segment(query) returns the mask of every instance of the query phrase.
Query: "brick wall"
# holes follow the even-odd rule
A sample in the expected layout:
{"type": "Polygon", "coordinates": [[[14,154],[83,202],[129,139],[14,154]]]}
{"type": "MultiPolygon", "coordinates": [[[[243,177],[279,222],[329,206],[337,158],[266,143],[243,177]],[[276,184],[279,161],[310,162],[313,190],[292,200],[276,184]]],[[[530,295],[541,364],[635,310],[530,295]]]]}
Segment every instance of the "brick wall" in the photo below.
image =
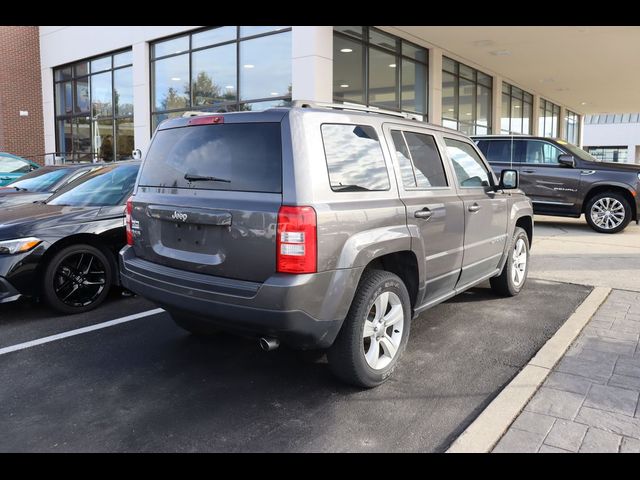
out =
{"type": "Polygon", "coordinates": [[[43,163],[43,157],[33,156],[44,154],[44,135],[39,43],[39,31],[37,26],[0,26],[0,150],[22,156],[43,163]],[[29,116],[20,116],[20,111],[27,111],[29,116]]]}

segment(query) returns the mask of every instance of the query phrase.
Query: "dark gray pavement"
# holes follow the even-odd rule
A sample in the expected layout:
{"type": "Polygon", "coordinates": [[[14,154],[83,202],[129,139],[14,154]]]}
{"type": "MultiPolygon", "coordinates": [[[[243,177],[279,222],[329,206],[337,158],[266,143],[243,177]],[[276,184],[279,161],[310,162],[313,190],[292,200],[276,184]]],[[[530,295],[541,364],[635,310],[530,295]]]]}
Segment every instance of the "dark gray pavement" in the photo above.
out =
{"type": "MultiPolygon", "coordinates": [[[[519,298],[505,299],[494,296],[486,286],[470,291],[426,312],[414,322],[407,350],[390,381],[377,389],[362,391],[342,385],[332,377],[324,360],[305,364],[297,353],[283,348],[271,353],[259,352],[255,341],[223,335],[203,341],[177,329],[165,313],[0,356],[0,451],[442,451],[477,416],[588,295],[590,287],[530,280],[519,298]]],[[[155,308],[139,298],[115,299],[95,313],[77,318],[52,316],[39,306],[0,306],[0,347],[155,308]]]]}

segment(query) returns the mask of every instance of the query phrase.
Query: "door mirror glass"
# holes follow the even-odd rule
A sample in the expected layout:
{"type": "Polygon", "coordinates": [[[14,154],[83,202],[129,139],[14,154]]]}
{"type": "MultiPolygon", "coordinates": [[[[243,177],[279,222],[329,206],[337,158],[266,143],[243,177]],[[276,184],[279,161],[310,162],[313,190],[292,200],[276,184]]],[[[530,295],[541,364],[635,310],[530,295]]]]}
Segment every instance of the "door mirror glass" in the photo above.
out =
{"type": "Polygon", "coordinates": [[[572,168],[575,168],[575,160],[573,156],[567,154],[563,154],[558,156],[558,162],[560,165],[572,168]]]}
{"type": "Polygon", "coordinates": [[[138,160],[142,159],[142,153],[140,149],[136,149],[132,151],[132,158],[136,160],[138,160]]]}
{"type": "Polygon", "coordinates": [[[518,174],[517,170],[504,169],[506,170],[502,170],[501,175],[499,188],[505,190],[513,189],[517,189],[519,185],[519,181],[518,174]]]}

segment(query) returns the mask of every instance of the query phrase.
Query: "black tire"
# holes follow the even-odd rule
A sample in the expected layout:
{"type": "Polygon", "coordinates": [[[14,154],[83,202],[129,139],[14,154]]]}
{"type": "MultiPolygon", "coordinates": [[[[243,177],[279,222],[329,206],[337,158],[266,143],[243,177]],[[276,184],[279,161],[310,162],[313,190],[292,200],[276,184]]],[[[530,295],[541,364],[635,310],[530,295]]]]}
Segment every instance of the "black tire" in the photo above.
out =
{"type": "Polygon", "coordinates": [[[377,386],[385,382],[392,373],[405,348],[410,332],[410,324],[412,316],[410,298],[405,285],[397,275],[383,270],[365,270],[356,292],[349,311],[340,331],[334,343],[329,349],[327,354],[329,365],[333,373],[344,382],[355,386],[369,388],[377,386]],[[375,301],[384,292],[392,292],[396,294],[400,301],[403,311],[403,325],[400,342],[395,355],[387,366],[379,370],[371,368],[365,357],[365,349],[363,335],[366,320],[371,312],[375,301]]]}
{"type": "Polygon", "coordinates": [[[178,326],[194,335],[199,336],[206,337],[218,334],[221,331],[210,323],[184,313],[168,312],[173,320],[178,326]]]}
{"type": "Polygon", "coordinates": [[[526,283],[529,268],[530,248],[529,240],[526,231],[520,227],[516,227],[508,248],[508,257],[499,275],[490,279],[491,288],[496,293],[502,296],[511,297],[518,295],[526,283]],[[512,276],[512,269],[514,265],[514,250],[516,245],[519,240],[523,240],[526,250],[526,264],[524,272],[524,278],[520,283],[516,283],[512,276]]]}
{"type": "Polygon", "coordinates": [[[585,210],[585,217],[588,224],[594,231],[601,233],[608,233],[610,234],[617,233],[625,229],[632,219],[631,207],[627,199],[621,194],[611,191],[596,194],[588,200],[585,210]],[[624,210],[624,218],[620,224],[612,228],[603,228],[596,224],[595,220],[591,217],[596,213],[592,211],[597,203],[602,200],[606,201],[606,199],[619,202],[624,210]]]}
{"type": "Polygon", "coordinates": [[[95,309],[105,300],[109,293],[114,276],[113,265],[105,252],[93,246],[85,244],[77,244],[65,248],[58,252],[47,264],[44,271],[42,289],[44,300],[50,307],[58,312],[66,314],[74,314],[81,313],[95,309]],[[97,284],[91,286],[84,282],[92,282],[97,284]],[[77,274],[72,279],[73,271],[77,274]],[[104,283],[98,286],[97,282],[104,283]],[[75,290],[69,294],[69,290],[75,290]]]}

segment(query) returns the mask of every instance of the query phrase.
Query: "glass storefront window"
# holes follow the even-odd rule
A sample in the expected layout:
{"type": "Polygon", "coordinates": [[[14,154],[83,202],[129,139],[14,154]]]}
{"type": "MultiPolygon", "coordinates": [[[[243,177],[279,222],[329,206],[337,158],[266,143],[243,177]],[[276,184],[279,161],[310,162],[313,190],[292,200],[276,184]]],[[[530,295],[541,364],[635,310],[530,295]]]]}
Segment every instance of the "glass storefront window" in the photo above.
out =
{"type": "Polygon", "coordinates": [[[369,52],[369,93],[368,104],[387,109],[399,110],[397,79],[397,67],[395,55],[377,49],[371,48],[369,52]]]}
{"type": "MultiPolygon", "coordinates": [[[[65,157],[65,161],[113,161],[116,157],[116,148],[119,133],[116,129],[116,124],[124,121],[132,124],[133,108],[133,97],[132,60],[131,49],[113,54],[80,61],[73,65],[61,67],[54,70],[54,79],[57,153],[65,157]]],[[[131,148],[126,156],[117,158],[127,158],[131,156],[131,148]]]]}
{"type": "Polygon", "coordinates": [[[191,33],[175,39],[164,40],[152,45],[152,126],[154,130],[163,120],[180,116],[186,111],[192,110],[226,112],[250,109],[262,109],[291,103],[291,27],[277,26],[221,26],[191,33]]]}
{"type": "Polygon", "coordinates": [[[364,66],[363,57],[363,48],[361,43],[355,40],[338,36],[334,36],[334,52],[333,56],[334,62],[333,86],[334,98],[338,101],[343,101],[365,104],[364,96],[363,75],[364,66]]]}
{"type": "Polygon", "coordinates": [[[131,157],[131,153],[134,148],[134,125],[132,120],[127,118],[116,119],[116,126],[117,140],[116,144],[117,148],[116,154],[118,160],[120,160],[131,157]]]}
{"type": "MultiPolygon", "coordinates": [[[[577,113],[567,110],[565,118],[565,132],[564,139],[573,144],[578,146],[579,140],[580,117],[577,113]]],[[[619,117],[619,123],[623,121],[623,117],[621,114],[619,117]]]]}
{"type": "Polygon", "coordinates": [[[504,82],[503,82],[501,126],[501,133],[506,134],[531,134],[533,105],[533,96],[519,88],[504,82]]]}
{"type": "Polygon", "coordinates": [[[257,99],[273,97],[291,96],[291,32],[286,32],[276,35],[266,36],[240,42],[240,56],[239,60],[241,93],[239,98],[244,101],[252,99],[257,99]]]}
{"type": "Polygon", "coordinates": [[[237,91],[236,70],[237,64],[235,43],[222,46],[211,48],[194,52],[192,56],[192,84],[193,106],[213,105],[222,102],[235,102],[237,98],[237,91]]]}
{"type": "Polygon", "coordinates": [[[153,72],[153,88],[156,110],[174,110],[186,107],[189,103],[189,54],[184,54],[155,61],[153,72]]]}
{"type": "Polygon", "coordinates": [[[427,109],[427,88],[428,50],[424,48],[372,27],[354,26],[334,26],[333,79],[333,95],[336,102],[354,103],[374,106],[386,109],[426,115],[427,109]]]}
{"type": "Polygon", "coordinates": [[[557,138],[559,135],[558,126],[559,128],[560,107],[557,105],[551,102],[541,98],[540,100],[539,115],[539,135],[553,138],[557,138]]]}
{"type": "Polygon", "coordinates": [[[445,127],[456,129],[468,135],[490,133],[492,124],[492,78],[488,75],[451,59],[443,56],[442,89],[442,123],[445,127]]]}

